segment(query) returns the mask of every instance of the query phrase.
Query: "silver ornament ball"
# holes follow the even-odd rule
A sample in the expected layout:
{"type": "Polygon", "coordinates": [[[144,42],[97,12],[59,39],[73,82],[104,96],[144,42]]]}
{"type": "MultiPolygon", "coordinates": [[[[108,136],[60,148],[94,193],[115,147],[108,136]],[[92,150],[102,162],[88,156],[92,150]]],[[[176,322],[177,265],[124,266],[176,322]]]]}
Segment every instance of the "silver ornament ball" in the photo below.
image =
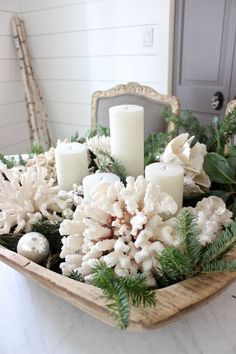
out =
{"type": "Polygon", "coordinates": [[[18,253],[23,256],[36,263],[40,263],[45,260],[48,255],[50,250],[49,243],[46,237],[43,235],[37,232],[29,232],[21,237],[17,245],[17,253],[18,253]]]}

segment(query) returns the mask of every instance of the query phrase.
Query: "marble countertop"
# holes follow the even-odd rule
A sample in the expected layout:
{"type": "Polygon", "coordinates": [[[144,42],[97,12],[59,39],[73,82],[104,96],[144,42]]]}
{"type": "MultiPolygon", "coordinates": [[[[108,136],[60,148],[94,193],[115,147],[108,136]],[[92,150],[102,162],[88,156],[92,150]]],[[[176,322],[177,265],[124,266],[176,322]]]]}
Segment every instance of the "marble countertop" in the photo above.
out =
{"type": "Polygon", "coordinates": [[[161,328],[139,333],[124,332],[112,328],[106,325],[51,294],[9,267],[0,262],[0,316],[1,320],[0,331],[0,354],[105,354],[212,354],[236,354],[236,297],[236,282],[213,301],[186,315],[176,322],[161,328]]]}

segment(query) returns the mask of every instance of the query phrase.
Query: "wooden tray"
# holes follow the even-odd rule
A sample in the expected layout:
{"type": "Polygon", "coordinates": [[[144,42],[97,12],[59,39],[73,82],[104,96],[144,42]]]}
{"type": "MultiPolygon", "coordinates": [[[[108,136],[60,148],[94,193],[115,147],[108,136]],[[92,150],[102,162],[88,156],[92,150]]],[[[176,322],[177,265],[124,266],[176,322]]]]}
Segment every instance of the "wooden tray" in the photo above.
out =
{"type": "MultiPolygon", "coordinates": [[[[157,304],[156,308],[132,308],[128,330],[137,331],[158,327],[176,319],[181,315],[203,303],[207,302],[216,296],[228,285],[236,278],[236,272],[231,273],[225,273],[203,274],[163,289],[157,290],[157,304]]],[[[16,270],[22,273],[46,289],[82,310],[112,326],[116,325],[109,316],[102,295],[102,291],[98,288],[78,282],[51,271],[30,261],[26,258],[1,246],[0,247],[0,260],[16,270]]]]}

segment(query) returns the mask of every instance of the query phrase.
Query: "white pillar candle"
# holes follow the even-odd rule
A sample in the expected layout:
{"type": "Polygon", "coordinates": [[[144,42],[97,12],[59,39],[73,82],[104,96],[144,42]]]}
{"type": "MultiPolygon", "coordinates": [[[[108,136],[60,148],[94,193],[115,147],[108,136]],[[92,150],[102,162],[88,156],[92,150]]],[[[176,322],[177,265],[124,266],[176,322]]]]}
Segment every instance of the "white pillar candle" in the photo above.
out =
{"type": "Polygon", "coordinates": [[[82,144],[77,143],[63,143],[58,145],[55,150],[56,169],[57,173],[58,184],[61,190],[71,190],[74,183],[80,184],[85,176],[88,175],[88,163],[87,148],[82,144]]]}
{"type": "Polygon", "coordinates": [[[110,125],[111,143],[111,155],[123,164],[126,169],[128,175],[136,177],[144,174],[144,111],[143,107],[135,105],[120,105],[109,108],[110,125]]]}
{"type": "Polygon", "coordinates": [[[162,191],[167,193],[173,197],[176,202],[178,206],[178,210],[182,208],[183,202],[183,192],[184,174],[184,170],[182,166],[175,164],[158,162],[160,163],[155,163],[148,165],[145,169],[145,177],[147,181],[151,182],[156,185],[159,185],[162,191]]]}
{"type": "Polygon", "coordinates": [[[85,177],[83,180],[83,189],[84,199],[90,200],[90,191],[94,185],[95,185],[100,182],[108,182],[112,184],[118,181],[120,181],[120,178],[116,175],[112,173],[97,173],[85,177]]]}

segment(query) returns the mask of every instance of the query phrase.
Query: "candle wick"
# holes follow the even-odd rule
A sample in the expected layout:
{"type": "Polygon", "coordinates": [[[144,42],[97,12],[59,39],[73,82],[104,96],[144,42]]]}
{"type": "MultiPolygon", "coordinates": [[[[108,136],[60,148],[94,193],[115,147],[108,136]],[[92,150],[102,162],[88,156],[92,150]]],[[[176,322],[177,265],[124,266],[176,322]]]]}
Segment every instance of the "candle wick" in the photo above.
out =
{"type": "Polygon", "coordinates": [[[168,169],[167,168],[165,164],[163,167],[164,167],[164,170],[168,169]]]}

